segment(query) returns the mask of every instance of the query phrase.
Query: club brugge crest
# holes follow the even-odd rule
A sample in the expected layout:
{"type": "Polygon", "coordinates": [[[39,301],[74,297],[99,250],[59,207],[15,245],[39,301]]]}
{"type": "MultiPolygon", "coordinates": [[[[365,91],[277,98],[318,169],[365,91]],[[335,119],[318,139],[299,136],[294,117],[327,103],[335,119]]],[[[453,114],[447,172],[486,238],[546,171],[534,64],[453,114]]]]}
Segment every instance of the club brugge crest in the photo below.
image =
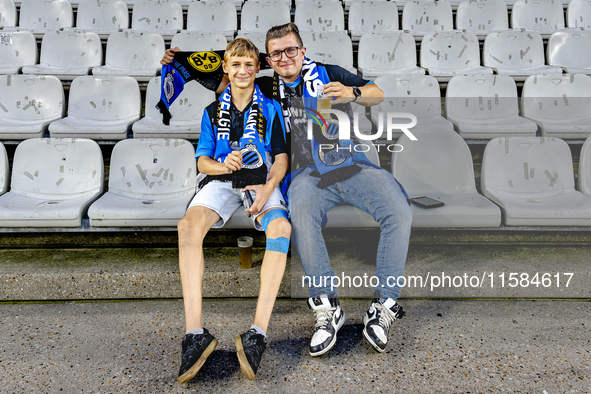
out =
{"type": "Polygon", "coordinates": [[[168,101],[173,97],[175,92],[174,85],[174,77],[172,73],[167,73],[166,78],[165,76],[164,86],[165,96],[168,101]]]}
{"type": "Polygon", "coordinates": [[[328,115],[328,119],[325,119],[325,124],[324,122],[320,125],[322,133],[325,138],[329,140],[334,140],[339,138],[339,123],[337,119],[334,119],[328,115]]]}
{"type": "MultiPolygon", "coordinates": [[[[324,150],[320,147],[319,146],[318,152],[318,156],[322,162],[323,163],[328,166],[337,166],[345,162],[346,158],[342,158],[330,163],[325,160],[325,155],[324,150]]],[[[334,146],[334,148],[329,150],[328,152],[332,152],[336,148],[340,146],[340,145],[337,140],[337,142],[334,146]]]]}
{"type": "Polygon", "coordinates": [[[258,152],[255,144],[248,144],[241,150],[242,156],[242,168],[249,169],[255,169],[260,167],[264,164],[261,154],[258,152]]]}
{"type": "Polygon", "coordinates": [[[204,51],[202,52],[196,52],[190,55],[188,60],[192,67],[202,72],[211,72],[215,71],[220,67],[222,58],[216,52],[210,51],[204,51]]]}

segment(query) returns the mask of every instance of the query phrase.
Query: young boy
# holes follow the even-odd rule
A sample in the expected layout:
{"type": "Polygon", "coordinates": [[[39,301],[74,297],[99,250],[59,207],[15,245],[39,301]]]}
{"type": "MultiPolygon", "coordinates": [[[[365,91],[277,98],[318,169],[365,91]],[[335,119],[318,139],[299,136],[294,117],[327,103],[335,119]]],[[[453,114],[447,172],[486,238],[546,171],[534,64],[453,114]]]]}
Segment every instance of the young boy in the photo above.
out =
{"type": "Polygon", "coordinates": [[[203,327],[201,319],[202,303],[202,286],[204,271],[203,240],[209,229],[222,227],[242,204],[246,193],[254,193],[256,197],[246,212],[251,215],[255,228],[266,232],[267,244],[260,275],[260,287],[254,322],[249,330],[235,337],[235,343],[241,368],[248,379],[254,379],[263,353],[266,347],[266,332],[275,300],[284,272],[291,228],[278,185],[288,170],[288,159],[281,118],[270,100],[263,96],[254,82],[259,68],[259,50],[247,39],[236,39],[227,45],[222,66],[231,83],[216,101],[206,108],[202,119],[201,134],[196,154],[200,175],[198,179],[199,190],[189,206],[186,215],[178,224],[179,244],[179,262],[183,293],[187,331],[182,344],[182,360],[178,380],[182,384],[193,378],[216,346],[218,341],[203,327]]]}

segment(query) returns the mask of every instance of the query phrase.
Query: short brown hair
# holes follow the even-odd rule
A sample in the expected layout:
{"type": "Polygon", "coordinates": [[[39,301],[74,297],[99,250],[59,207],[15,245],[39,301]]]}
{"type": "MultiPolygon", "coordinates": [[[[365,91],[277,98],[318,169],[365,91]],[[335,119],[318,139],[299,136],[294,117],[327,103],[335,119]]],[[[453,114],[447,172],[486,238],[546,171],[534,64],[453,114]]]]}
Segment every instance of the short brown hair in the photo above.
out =
{"type": "Polygon", "coordinates": [[[260,53],[258,49],[249,39],[241,38],[237,38],[232,41],[228,43],[224,55],[224,60],[227,64],[229,58],[233,56],[242,57],[250,57],[255,59],[256,63],[259,64],[259,55],[260,53]]]}
{"type": "Polygon", "coordinates": [[[271,27],[267,32],[266,36],[265,47],[268,53],[268,44],[270,40],[282,38],[290,34],[294,35],[299,46],[303,48],[303,42],[299,33],[299,30],[296,24],[292,22],[285,24],[271,27]]]}

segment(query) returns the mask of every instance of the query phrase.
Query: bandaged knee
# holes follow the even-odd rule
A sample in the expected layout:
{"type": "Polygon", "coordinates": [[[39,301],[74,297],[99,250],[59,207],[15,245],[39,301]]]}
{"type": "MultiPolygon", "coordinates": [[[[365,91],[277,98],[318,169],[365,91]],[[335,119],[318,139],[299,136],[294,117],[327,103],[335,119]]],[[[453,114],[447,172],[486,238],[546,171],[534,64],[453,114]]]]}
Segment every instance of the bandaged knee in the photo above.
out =
{"type": "Polygon", "coordinates": [[[277,238],[267,238],[266,243],[266,251],[273,251],[282,253],[287,254],[289,249],[290,239],[285,237],[281,237],[277,238]]]}
{"type": "Polygon", "coordinates": [[[287,219],[287,213],[285,210],[278,208],[271,210],[265,214],[261,220],[261,225],[265,232],[272,221],[276,219],[283,218],[287,219]]]}

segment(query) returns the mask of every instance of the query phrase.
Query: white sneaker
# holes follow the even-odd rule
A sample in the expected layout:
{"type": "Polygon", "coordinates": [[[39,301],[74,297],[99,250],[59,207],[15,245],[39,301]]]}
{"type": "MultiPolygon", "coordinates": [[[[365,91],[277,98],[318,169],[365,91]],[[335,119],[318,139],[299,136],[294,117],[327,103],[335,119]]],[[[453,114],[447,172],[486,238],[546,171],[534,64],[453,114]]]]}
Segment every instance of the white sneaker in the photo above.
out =
{"type": "Polygon", "coordinates": [[[308,305],[313,311],[315,315],[315,331],[312,337],[309,351],[311,356],[318,356],[327,352],[333,347],[336,342],[338,330],[343,326],[345,319],[345,314],[342,312],[339,301],[337,296],[329,299],[326,294],[320,296],[314,297],[308,299],[308,305]]]}
{"type": "Polygon", "coordinates": [[[382,301],[379,296],[379,292],[377,292],[368,310],[365,314],[363,319],[364,327],[363,333],[366,338],[375,349],[380,352],[384,352],[388,342],[388,336],[390,328],[394,320],[402,318],[405,314],[401,305],[391,298],[382,301]]]}

